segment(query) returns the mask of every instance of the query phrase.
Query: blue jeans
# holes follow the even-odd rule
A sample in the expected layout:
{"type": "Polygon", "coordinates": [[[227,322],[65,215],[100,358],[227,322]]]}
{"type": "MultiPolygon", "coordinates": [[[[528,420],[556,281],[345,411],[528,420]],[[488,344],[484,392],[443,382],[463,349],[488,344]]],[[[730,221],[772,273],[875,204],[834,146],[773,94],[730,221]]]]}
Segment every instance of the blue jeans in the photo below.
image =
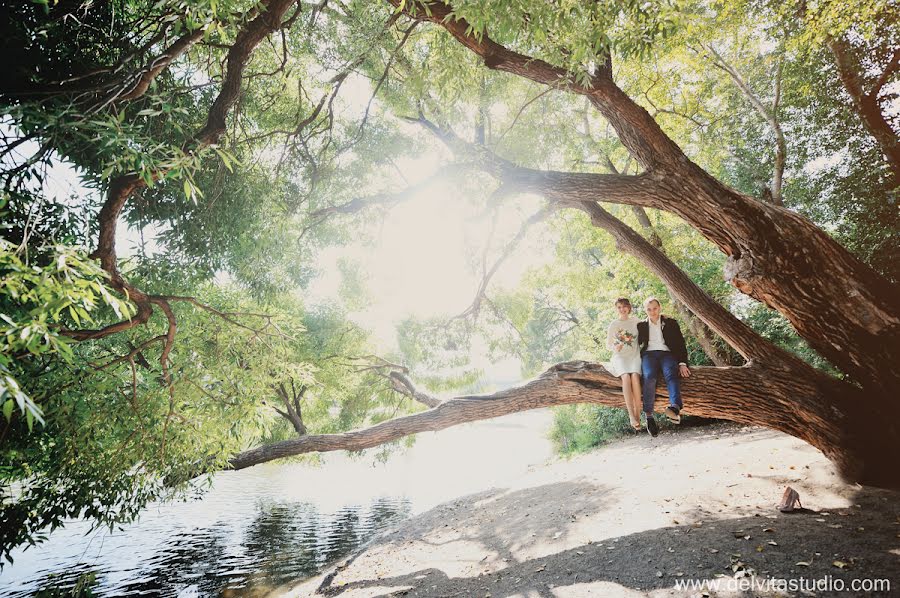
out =
{"type": "Polygon", "coordinates": [[[644,413],[653,414],[655,400],[658,375],[661,370],[666,382],[669,394],[669,405],[681,410],[682,402],[680,392],[679,363],[669,351],[646,351],[642,357],[642,400],[644,413]]]}

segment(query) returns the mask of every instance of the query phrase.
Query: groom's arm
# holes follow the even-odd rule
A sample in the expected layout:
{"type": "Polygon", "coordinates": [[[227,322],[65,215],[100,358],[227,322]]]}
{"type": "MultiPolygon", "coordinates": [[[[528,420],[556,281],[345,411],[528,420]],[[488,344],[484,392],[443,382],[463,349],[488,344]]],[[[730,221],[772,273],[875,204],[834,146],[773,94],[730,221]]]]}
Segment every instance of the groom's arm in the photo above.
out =
{"type": "Polygon", "coordinates": [[[682,378],[688,378],[691,374],[690,370],[687,365],[688,357],[685,339],[681,331],[680,326],[677,321],[673,321],[674,324],[675,340],[676,347],[670,347],[674,351],[672,351],[679,363],[679,373],[682,378]]]}
{"type": "Polygon", "coordinates": [[[677,321],[673,319],[672,323],[675,324],[675,338],[677,346],[672,348],[674,354],[680,365],[687,365],[688,359],[686,344],[683,334],[677,321]]]}

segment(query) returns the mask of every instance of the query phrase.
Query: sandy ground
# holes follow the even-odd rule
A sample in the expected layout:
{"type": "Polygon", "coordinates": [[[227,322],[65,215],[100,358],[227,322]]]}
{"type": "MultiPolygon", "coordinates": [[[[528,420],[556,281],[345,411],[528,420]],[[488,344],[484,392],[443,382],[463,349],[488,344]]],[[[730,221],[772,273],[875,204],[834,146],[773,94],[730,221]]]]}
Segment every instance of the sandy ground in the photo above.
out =
{"type": "Polygon", "coordinates": [[[665,432],[655,439],[643,434],[614,443],[589,454],[534,467],[511,483],[452,500],[405,521],[324,574],[289,589],[284,596],[338,596],[346,598],[385,596],[473,597],[692,596],[839,596],[900,594],[900,493],[859,487],[841,482],[829,462],[811,446],[778,432],[723,424],[665,432]],[[799,491],[804,511],[783,515],[774,508],[787,484],[799,491]],[[884,583],[887,579],[892,589],[866,593],[858,584],[884,583]],[[707,580],[708,587],[678,588],[675,584],[707,580]]]}

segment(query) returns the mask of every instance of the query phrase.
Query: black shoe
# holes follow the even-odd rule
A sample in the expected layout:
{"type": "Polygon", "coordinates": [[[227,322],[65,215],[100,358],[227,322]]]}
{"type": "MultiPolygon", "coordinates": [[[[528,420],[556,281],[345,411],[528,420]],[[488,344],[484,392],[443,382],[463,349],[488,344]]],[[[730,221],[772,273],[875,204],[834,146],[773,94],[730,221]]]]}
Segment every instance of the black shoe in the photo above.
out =
{"type": "Polygon", "coordinates": [[[658,425],[653,415],[649,413],[646,417],[646,428],[651,437],[657,437],[659,430],[658,425]]]}

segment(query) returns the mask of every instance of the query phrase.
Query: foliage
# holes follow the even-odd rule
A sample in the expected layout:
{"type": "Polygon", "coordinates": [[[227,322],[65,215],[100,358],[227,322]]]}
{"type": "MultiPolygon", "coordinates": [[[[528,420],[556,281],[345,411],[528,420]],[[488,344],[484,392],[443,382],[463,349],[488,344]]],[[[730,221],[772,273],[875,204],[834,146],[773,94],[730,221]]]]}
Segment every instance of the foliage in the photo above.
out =
{"type": "Polygon", "coordinates": [[[554,409],[554,421],[550,433],[550,437],[557,452],[564,455],[586,451],[614,438],[625,435],[631,428],[627,414],[624,410],[586,404],[560,406],[554,409]]]}
{"type": "MultiPolygon", "coordinates": [[[[554,408],[554,420],[549,435],[557,452],[563,455],[570,455],[585,452],[618,438],[633,436],[635,433],[630,424],[627,413],[624,409],[588,404],[568,405],[554,408]]],[[[675,427],[662,414],[654,414],[660,429],[666,430],[675,427]]],[[[706,420],[684,416],[683,421],[689,425],[714,420],[706,420]]]]}
{"type": "Polygon", "coordinates": [[[113,295],[106,285],[107,273],[75,247],[57,246],[48,256],[49,263],[42,266],[29,263],[21,258],[17,249],[5,239],[0,238],[0,330],[0,407],[7,422],[11,421],[16,406],[31,430],[35,420],[43,424],[42,410],[24,390],[16,378],[22,373],[19,364],[24,360],[52,361],[54,356],[70,364],[75,360],[70,340],[60,333],[59,325],[89,326],[95,322],[94,312],[106,305],[120,318],[129,318],[134,308],[127,302],[113,295]]]}

